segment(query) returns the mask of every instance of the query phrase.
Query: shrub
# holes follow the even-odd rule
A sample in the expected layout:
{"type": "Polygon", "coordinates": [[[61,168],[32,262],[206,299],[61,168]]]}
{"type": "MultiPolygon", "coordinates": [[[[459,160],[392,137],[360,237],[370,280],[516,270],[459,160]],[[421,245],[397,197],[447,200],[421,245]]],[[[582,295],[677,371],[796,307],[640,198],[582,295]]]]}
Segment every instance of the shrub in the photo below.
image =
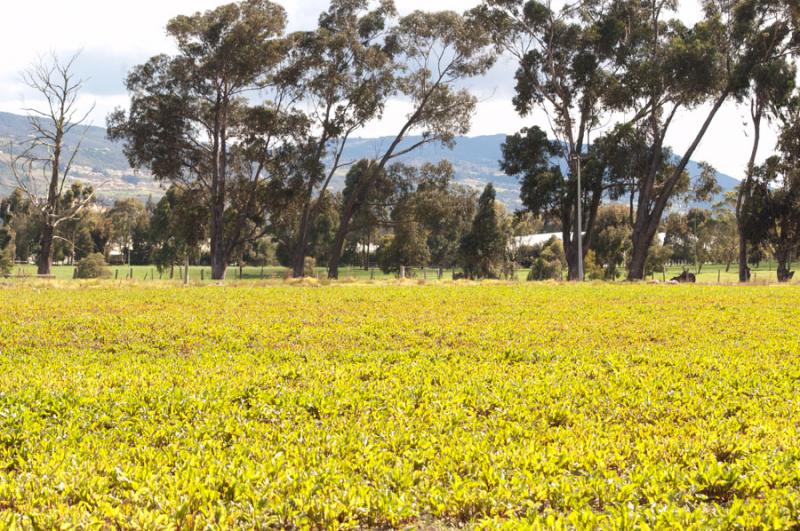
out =
{"type": "Polygon", "coordinates": [[[100,278],[110,277],[111,273],[103,255],[99,253],[94,253],[79,261],[76,268],[76,277],[81,279],[100,278]]]}
{"type": "Polygon", "coordinates": [[[304,260],[304,277],[314,277],[315,275],[316,262],[315,258],[310,256],[306,256],[304,260]]]}
{"type": "Polygon", "coordinates": [[[531,281],[542,280],[561,280],[562,268],[560,262],[556,259],[540,256],[533,261],[527,280],[531,281]]]}
{"type": "Polygon", "coordinates": [[[13,259],[10,247],[6,247],[5,249],[0,250],[0,276],[6,276],[10,275],[13,267],[13,259]]]}
{"type": "Polygon", "coordinates": [[[593,280],[598,280],[609,279],[605,268],[599,262],[596,254],[593,250],[589,250],[586,254],[584,261],[584,277],[593,280]]]}

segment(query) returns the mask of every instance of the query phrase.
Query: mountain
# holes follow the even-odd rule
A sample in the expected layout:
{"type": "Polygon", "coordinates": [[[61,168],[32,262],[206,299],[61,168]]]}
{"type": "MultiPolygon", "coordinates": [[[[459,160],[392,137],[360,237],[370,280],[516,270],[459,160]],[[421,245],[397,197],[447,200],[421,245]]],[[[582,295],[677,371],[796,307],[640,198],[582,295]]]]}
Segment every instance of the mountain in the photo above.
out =
{"type": "MultiPolygon", "coordinates": [[[[149,175],[131,169],[122,150],[122,145],[107,140],[105,128],[91,126],[87,128],[76,127],[66,137],[65,146],[75,146],[80,140],[81,146],[73,165],[73,177],[77,180],[90,182],[98,191],[101,201],[109,202],[116,198],[129,197],[145,198],[150,195],[159,196],[164,193],[149,175]]],[[[8,165],[12,150],[18,153],[18,148],[28,137],[30,128],[26,117],[8,113],[0,112],[0,195],[6,195],[15,187],[16,181],[8,165]]]]}
{"type": "MultiPolygon", "coordinates": [[[[501,134],[488,136],[458,137],[452,150],[436,145],[427,145],[401,158],[404,163],[418,164],[446,159],[451,161],[456,171],[456,180],[460,183],[479,189],[483,188],[487,182],[492,182],[496,189],[498,199],[504,202],[512,210],[521,207],[519,196],[519,183],[516,177],[508,176],[500,170],[498,162],[501,157],[501,146],[507,137],[501,134]]],[[[373,157],[393,139],[387,137],[373,139],[365,138],[352,139],[344,151],[343,160],[355,160],[373,157]]],[[[728,175],[717,172],[717,180],[723,193],[734,189],[738,184],[738,180],[728,175]]],[[[694,179],[699,176],[701,171],[698,163],[691,160],[687,166],[688,174],[694,179]]],[[[421,137],[409,137],[398,147],[399,151],[418,142],[421,137]]],[[[339,175],[338,187],[343,185],[343,175],[339,175]]],[[[708,208],[708,204],[698,204],[708,208]]]]}
{"type": "MultiPolygon", "coordinates": [[[[458,137],[452,150],[436,145],[427,145],[399,159],[407,164],[418,164],[446,159],[451,161],[455,168],[457,182],[481,190],[488,181],[495,185],[498,198],[512,210],[520,207],[519,196],[519,184],[516,178],[506,175],[497,168],[505,135],[458,137]]],[[[74,177],[79,180],[88,181],[100,189],[99,196],[104,203],[120,197],[157,197],[163,194],[163,189],[146,173],[132,171],[123,153],[121,144],[110,142],[106,137],[104,128],[88,127],[74,169],[74,177]]],[[[0,194],[7,194],[14,186],[14,178],[4,161],[9,160],[9,143],[19,144],[26,136],[29,129],[27,119],[22,116],[0,112],[0,194]]],[[[373,138],[355,138],[350,140],[343,155],[343,160],[350,161],[375,157],[392,139],[387,137],[373,138]]],[[[723,191],[729,191],[738,184],[737,179],[718,172],[717,179],[723,191]]],[[[334,191],[343,188],[346,169],[342,169],[332,183],[334,191]]],[[[696,177],[700,172],[698,164],[691,161],[687,168],[691,176],[696,177]]],[[[75,145],[81,136],[77,129],[67,138],[68,145],[75,145]]],[[[421,137],[409,137],[399,146],[400,150],[419,141],[421,137]]]]}

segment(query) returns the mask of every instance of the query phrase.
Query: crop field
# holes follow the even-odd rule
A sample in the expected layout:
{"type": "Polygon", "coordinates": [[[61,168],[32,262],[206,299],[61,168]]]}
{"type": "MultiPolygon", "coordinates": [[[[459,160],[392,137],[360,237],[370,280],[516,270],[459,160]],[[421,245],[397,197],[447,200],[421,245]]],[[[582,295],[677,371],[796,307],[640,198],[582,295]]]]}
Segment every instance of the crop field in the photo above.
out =
{"type": "Polygon", "coordinates": [[[789,528],[800,520],[800,286],[706,286],[408,283],[275,285],[257,282],[233,287],[78,282],[13,284],[0,289],[0,528],[428,528],[474,527],[591,528],[789,528]]]}

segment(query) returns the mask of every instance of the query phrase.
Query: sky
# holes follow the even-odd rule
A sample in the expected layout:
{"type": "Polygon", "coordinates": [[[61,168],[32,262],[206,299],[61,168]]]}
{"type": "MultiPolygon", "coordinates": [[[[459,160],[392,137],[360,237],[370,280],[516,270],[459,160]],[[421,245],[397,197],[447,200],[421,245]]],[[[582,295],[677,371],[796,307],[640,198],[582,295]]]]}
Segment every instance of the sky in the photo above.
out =
{"type": "MultiPolygon", "coordinates": [[[[173,46],[164,31],[165,23],[175,15],[192,13],[226,3],[222,0],[35,0],[31,3],[15,2],[4,5],[0,49],[3,55],[0,65],[0,111],[19,113],[37,103],[21,82],[20,73],[39,57],[52,53],[65,57],[82,50],[75,69],[78,75],[87,80],[80,103],[86,110],[95,105],[90,117],[93,125],[103,126],[107,114],[116,107],[126,105],[127,99],[123,81],[128,70],[153,55],[173,51],[173,46]]],[[[515,65],[511,59],[501,58],[496,66],[483,78],[475,81],[471,87],[480,100],[470,135],[509,134],[529,125],[547,126],[542,112],[524,118],[518,116],[512,105],[515,65]]],[[[742,178],[750,151],[747,109],[730,104],[721,110],[695,154],[694,160],[710,162],[718,170],[737,178],[742,178]]],[[[318,15],[327,5],[327,0],[275,0],[287,10],[290,30],[312,29],[318,15]]],[[[706,107],[678,115],[667,141],[680,154],[689,145],[705,116],[706,107]]],[[[406,111],[404,103],[398,100],[389,103],[382,119],[367,125],[359,136],[367,137],[393,134],[406,111]]],[[[477,4],[480,0],[395,0],[401,15],[417,9],[463,11],[477,4]]],[[[761,159],[771,154],[775,139],[774,132],[768,130],[761,141],[761,159]]],[[[697,7],[692,3],[681,7],[681,16],[690,20],[697,16],[697,7]]]]}

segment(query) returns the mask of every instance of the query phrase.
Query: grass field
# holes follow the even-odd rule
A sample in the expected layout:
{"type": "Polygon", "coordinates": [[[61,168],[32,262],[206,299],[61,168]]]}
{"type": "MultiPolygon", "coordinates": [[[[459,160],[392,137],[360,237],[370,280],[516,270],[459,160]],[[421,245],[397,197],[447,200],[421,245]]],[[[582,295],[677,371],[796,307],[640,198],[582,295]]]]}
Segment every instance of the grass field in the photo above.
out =
{"type": "Polygon", "coordinates": [[[63,283],[6,284],[0,299],[0,528],[255,528],[449,527],[634,528],[788,528],[800,520],[800,331],[800,287],[512,284],[418,284],[304,286],[248,284],[235,287],[178,287],[165,284],[63,283]]]}
{"type": "MultiPolygon", "coordinates": [[[[113,277],[118,280],[126,280],[130,279],[144,281],[167,281],[180,282],[184,271],[176,266],[170,279],[169,269],[160,273],[154,266],[136,266],[130,267],[119,265],[110,267],[113,277]]],[[[276,266],[259,267],[249,266],[240,269],[231,265],[226,274],[226,280],[258,280],[284,278],[288,272],[287,268],[276,266]]],[[[698,283],[711,284],[729,284],[738,282],[738,272],[735,263],[729,268],[721,264],[712,264],[703,267],[697,277],[698,283]]],[[[376,267],[368,270],[358,267],[345,266],[340,269],[340,278],[350,278],[360,280],[384,280],[396,278],[396,274],[386,274],[376,267]]],[[[775,264],[765,263],[758,267],[752,267],[752,281],[759,283],[776,282],[775,264]]],[[[210,283],[210,268],[206,266],[189,266],[189,281],[194,282],[206,281],[210,283]]],[[[74,266],[53,266],[53,274],[56,279],[65,280],[73,278],[74,266]]],[[[421,269],[417,268],[414,272],[415,278],[430,280],[438,280],[438,268],[421,269]]],[[[36,265],[16,265],[12,272],[14,276],[36,276],[36,265]]],[[[669,266],[664,274],[656,273],[652,278],[658,280],[667,280],[683,272],[683,266],[669,266]]],[[[452,280],[453,269],[442,269],[443,280],[452,280]]],[[[315,270],[315,277],[325,278],[327,274],[326,268],[320,267],[315,270]]],[[[525,280],[529,269],[520,269],[517,273],[518,279],[525,280]]],[[[691,271],[695,272],[696,268],[690,267],[691,271]]],[[[566,270],[562,274],[566,279],[566,270]]]]}

